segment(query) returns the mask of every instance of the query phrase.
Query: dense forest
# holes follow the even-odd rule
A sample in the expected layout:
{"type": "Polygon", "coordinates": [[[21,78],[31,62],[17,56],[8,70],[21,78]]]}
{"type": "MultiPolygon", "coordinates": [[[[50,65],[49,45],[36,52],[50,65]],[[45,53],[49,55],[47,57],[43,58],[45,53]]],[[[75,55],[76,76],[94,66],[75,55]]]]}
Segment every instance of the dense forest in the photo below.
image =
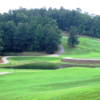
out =
{"type": "Polygon", "coordinates": [[[94,16],[87,13],[81,13],[81,9],[79,8],[78,8],[75,10],[67,10],[62,7],[59,9],[54,9],[50,8],[48,9],[44,8],[38,9],[28,9],[20,7],[19,9],[15,10],[9,10],[9,12],[7,13],[0,14],[0,51],[5,52],[14,52],[33,51],[45,51],[48,53],[53,53],[58,50],[58,44],[60,44],[61,34],[61,30],[64,30],[69,31],[70,27],[72,26],[76,26],[80,35],[86,35],[100,38],[100,16],[98,15],[94,16]]]}

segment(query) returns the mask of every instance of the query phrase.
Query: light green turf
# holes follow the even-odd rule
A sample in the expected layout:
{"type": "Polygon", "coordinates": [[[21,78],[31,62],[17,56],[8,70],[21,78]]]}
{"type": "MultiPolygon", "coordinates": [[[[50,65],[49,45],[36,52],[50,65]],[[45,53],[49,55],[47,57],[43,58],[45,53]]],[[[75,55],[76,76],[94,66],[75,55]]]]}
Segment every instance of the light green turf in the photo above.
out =
{"type": "Polygon", "coordinates": [[[99,100],[100,98],[100,84],[100,69],[85,68],[81,68],[75,67],[77,68],[70,68],[55,70],[16,70],[16,72],[15,73],[13,69],[0,69],[0,72],[14,72],[10,74],[0,75],[0,99],[3,100],[52,100],[50,99],[55,100],[99,100]]]}
{"type": "MultiPolygon", "coordinates": [[[[24,64],[35,62],[33,61],[38,62],[50,62],[61,63],[61,58],[65,57],[80,58],[85,58],[89,59],[87,58],[94,59],[100,59],[100,52],[99,54],[100,50],[100,45],[99,47],[100,43],[100,40],[96,38],[93,38],[84,36],[80,36],[79,39],[80,43],[74,48],[68,47],[67,44],[68,34],[67,36],[63,36],[61,42],[62,40],[62,44],[65,49],[64,53],[62,54],[58,57],[51,57],[45,56],[47,57],[41,56],[42,57],[36,56],[38,57],[34,56],[36,57],[11,57],[7,59],[11,62],[8,64],[7,63],[6,66],[19,65],[23,62],[26,63],[24,64]]],[[[5,65],[0,65],[1,66],[5,66],[5,65]]]]}
{"type": "Polygon", "coordinates": [[[100,59],[100,40],[97,38],[93,38],[84,36],[80,36],[79,39],[80,43],[74,48],[68,47],[67,43],[67,39],[69,39],[64,37],[62,39],[62,45],[65,49],[64,53],[59,56],[61,57],[65,57],[80,58],[87,58],[96,59],[100,59]]]}
{"type": "MultiPolygon", "coordinates": [[[[93,68],[71,67],[73,68],[68,68],[56,70],[43,70],[17,69],[16,70],[11,68],[9,69],[0,68],[0,72],[11,72],[13,73],[2,75],[0,75],[0,99],[3,100],[100,100],[100,69],[98,68],[93,68]]],[[[11,62],[8,64],[4,65],[0,65],[0,67],[2,66],[6,66],[21,65],[23,61],[25,64],[35,62],[33,61],[40,62],[48,62],[61,63],[61,58],[63,57],[82,58],[94,58],[99,59],[100,57],[100,53],[99,55],[100,49],[100,40],[96,39],[98,38],[92,38],[83,36],[79,38],[80,44],[78,44],[75,48],[71,48],[67,46],[67,38],[65,37],[62,38],[62,45],[64,46],[65,50],[65,52],[58,57],[11,57],[7,59],[11,62]]]]}

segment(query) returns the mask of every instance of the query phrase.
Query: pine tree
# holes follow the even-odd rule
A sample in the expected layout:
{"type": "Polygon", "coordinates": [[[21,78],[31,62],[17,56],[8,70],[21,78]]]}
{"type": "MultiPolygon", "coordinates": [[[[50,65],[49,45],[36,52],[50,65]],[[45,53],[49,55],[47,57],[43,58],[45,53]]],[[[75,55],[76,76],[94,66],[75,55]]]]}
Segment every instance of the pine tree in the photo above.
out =
{"type": "Polygon", "coordinates": [[[70,33],[67,44],[70,46],[75,47],[75,45],[79,44],[78,38],[77,35],[78,35],[77,28],[76,26],[71,26],[70,29],[69,33],[70,31],[70,33]]]}
{"type": "Polygon", "coordinates": [[[35,32],[35,41],[34,46],[35,44],[35,50],[37,51],[41,51],[40,42],[42,32],[42,28],[40,24],[38,24],[38,25],[35,32]]]}

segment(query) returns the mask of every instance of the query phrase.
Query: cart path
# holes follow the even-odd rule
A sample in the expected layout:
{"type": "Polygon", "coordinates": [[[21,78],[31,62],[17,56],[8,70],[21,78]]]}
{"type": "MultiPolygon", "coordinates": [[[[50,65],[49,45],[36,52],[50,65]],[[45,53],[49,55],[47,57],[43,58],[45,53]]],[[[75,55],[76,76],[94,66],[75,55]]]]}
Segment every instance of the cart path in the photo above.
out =
{"type": "Polygon", "coordinates": [[[60,50],[56,55],[59,55],[63,53],[65,49],[64,48],[61,44],[60,46],[59,44],[60,50]]]}
{"type": "Polygon", "coordinates": [[[0,72],[0,75],[12,73],[10,72],[0,72]]]}
{"type": "MultiPolygon", "coordinates": [[[[63,46],[59,45],[60,49],[60,50],[57,54],[47,55],[48,56],[55,57],[59,57],[60,54],[64,52],[64,50],[63,46]]],[[[1,63],[0,64],[6,64],[10,62],[6,59],[9,57],[14,57],[16,56],[7,56],[6,57],[2,57],[2,60],[5,62],[1,63]]],[[[44,56],[21,56],[20,57],[25,57],[43,57],[44,56]]],[[[19,57],[19,56],[17,56],[15,57],[19,57]]],[[[45,55],[44,58],[45,57],[46,57],[45,55]]]]}
{"type": "Polygon", "coordinates": [[[10,62],[6,59],[9,57],[14,57],[12,56],[5,56],[7,57],[2,57],[2,60],[5,62],[1,63],[0,64],[6,64],[10,62]]]}
{"type": "MultiPolygon", "coordinates": [[[[57,54],[53,54],[53,55],[47,55],[52,57],[59,57],[59,55],[64,52],[64,49],[63,46],[59,45],[60,48],[60,51],[57,54]]],[[[0,63],[0,64],[6,64],[10,62],[7,60],[8,57],[14,57],[14,56],[6,56],[6,57],[2,57],[2,59],[4,61],[3,63],[0,63]]],[[[11,72],[0,72],[0,75],[12,73],[11,72]]],[[[20,56],[20,57],[33,57],[33,56],[20,56]]],[[[36,57],[43,57],[43,56],[36,56],[36,57]]],[[[17,56],[18,57],[18,56],[17,56]]],[[[34,56],[35,57],[35,56],[34,56]]]]}

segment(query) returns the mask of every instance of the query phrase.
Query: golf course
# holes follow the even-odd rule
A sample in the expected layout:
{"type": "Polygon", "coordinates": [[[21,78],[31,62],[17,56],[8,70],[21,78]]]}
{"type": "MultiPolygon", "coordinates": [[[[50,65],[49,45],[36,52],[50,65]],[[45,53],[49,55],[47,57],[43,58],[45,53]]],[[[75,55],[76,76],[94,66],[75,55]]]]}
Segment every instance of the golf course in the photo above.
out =
{"type": "MultiPolygon", "coordinates": [[[[100,67],[99,69],[100,64],[81,64],[65,62],[62,62],[61,59],[65,57],[75,58],[82,59],[100,59],[100,39],[86,36],[79,36],[79,39],[77,39],[81,42],[73,48],[69,47],[67,44],[68,35],[66,34],[64,35],[62,34],[61,44],[64,48],[64,52],[58,56],[55,56],[49,55],[45,53],[44,54],[40,53],[36,54],[31,52],[31,56],[24,56],[20,54],[17,54],[17,56],[11,56],[15,54],[10,54],[8,55],[13,57],[9,57],[6,59],[10,62],[6,64],[0,64],[0,73],[7,72],[11,72],[9,73],[0,75],[0,100],[100,100],[100,89],[99,91],[100,85],[100,67]],[[61,64],[73,65],[72,67],[64,68],[61,67],[61,64]],[[94,68],[91,68],[87,66],[94,66],[94,68]]],[[[54,55],[58,54],[56,53],[57,54],[52,54],[54,55]]]]}

